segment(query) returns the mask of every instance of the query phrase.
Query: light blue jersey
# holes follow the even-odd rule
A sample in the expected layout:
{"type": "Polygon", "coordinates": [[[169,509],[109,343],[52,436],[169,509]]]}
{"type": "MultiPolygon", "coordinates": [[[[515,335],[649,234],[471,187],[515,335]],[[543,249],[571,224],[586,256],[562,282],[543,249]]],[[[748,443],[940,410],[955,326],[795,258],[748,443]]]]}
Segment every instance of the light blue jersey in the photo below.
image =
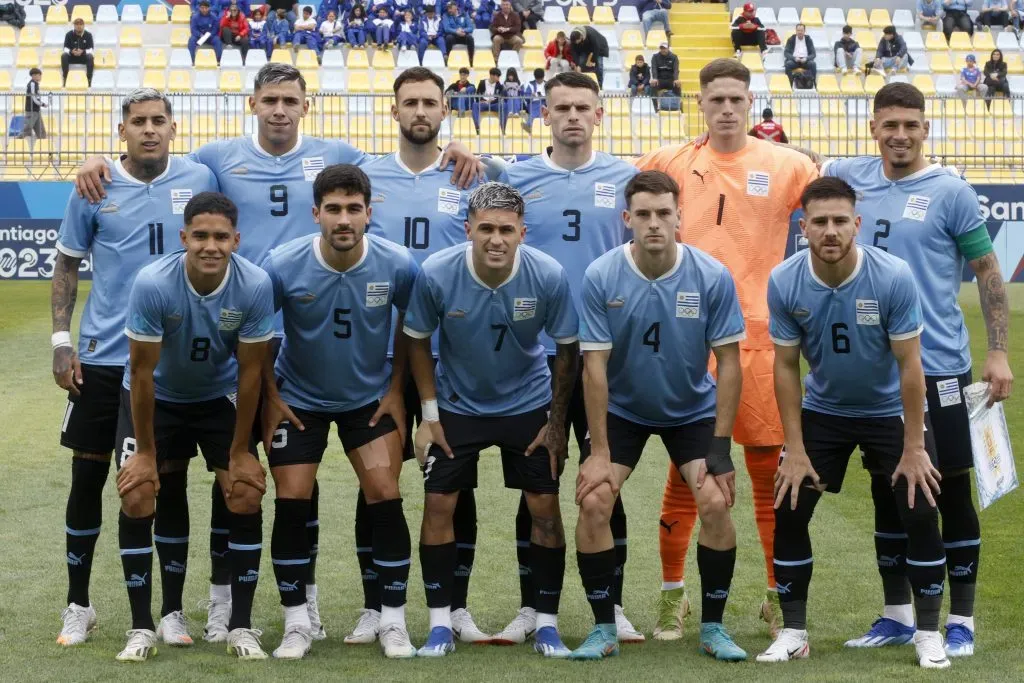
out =
{"type": "Polygon", "coordinates": [[[56,246],[60,252],[75,258],[82,258],[91,251],[94,272],[91,289],[82,315],[78,344],[79,359],[86,364],[123,367],[129,356],[128,341],[124,334],[126,304],[129,290],[139,270],[162,255],[178,249],[185,205],[195,193],[218,190],[216,179],[207,167],[179,157],[172,156],[164,173],[147,184],[136,179],[125,170],[120,160],[115,163],[105,198],[95,205],[73,193],[67,205],[56,246]]]}
{"type": "Polygon", "coordinates": [[[915,277],[905,262],[877,248],[858,246],[858,262],[852,274],[836,288],[829,287],[812,271],[810,250],[801,251],[774,268],[769,279],[770,334],[774,343],[781,346],[800,346],[810,365],[802,407],[819,412],[846,417],[889,417],[903,414],[898,366],[891,349],[891,341],[914,338],[922,333],[922,313],[915,277]]]}
{"type": "Polygon", "coordinates": [[[858,157],[853,159],[831,160],[822,169],[822,174],[841,178],[852,186],[858,193],[856,209],[863,219],[858,241],[884,249],[908,263],[919,286],[924,320],[924,331],[922,335],[922,361],[926,375],[960,375],[971,368],[968,332],[958,301],[964,263],[956,238],[985,224],[976,192],[968,183],[936,164],[898,181],[890,181],[883,174],[881,159],[876,157],[858,157]]]}
{"type": "MultiPolygon", "coordinates": [[[[163,257],[140,271],[130,292],[125,334],[136,341],[162,343],[160,359],[154,373],[155,399],[178,403],[200,402],[235,393],[237,382],[237,363],[234,353],[239,343],[259,343],[273,338],[273,287],[266,272],[239,256],[233,254],[223,282],[209,295],[201,295],[194,289],[186,274],[184,250],[163,257]]],[[[126,368],[122,386],[130,390],[130,368],[126,368]]]]}
{"type": "Polygon", "coordinates": [[[716,416],[716,385],[707,368],[711,347],[737,342],[745,338],[744,322],[732,276],[720,262],[692,246],[676,244],[677,256],[675,266],[656,280],[650,281],[636,266],[629,243],[607,253],[588,266],[582,287],[583,304],[580,313],[580,344],[583,351],[611,350],[608,363],[609,412],[629,421],[655,427],[676,426],[716,416]]]}
{"type": "MultiPolygon", "coordinates": [[[[624,193],[626,185],[639,170],[622,160],[602,152],[594,152],[589,162],[571,172],[554,164],[547,149],[543,154],[509,165],[506,170],[507,182],[520,191],[526,203],[524,221],[527,227],[525,243],[549,255],[563,266],[569,278],[574,303],[580,311],[583,278],[588,266],[599,257],[630,238],[621,217],[626,205],[624,193]]],[[[545,335],[542,339],[549,355],[555,353],[555,343],[545,335]]]]}
{"type": "Polygon", "coordinates": [[[477,276],[472,263],[472,244],[448,248],[428,258],[416,280],[404,327],[405,334],[421,340],[440,328],[439,358],[436,370],[437,401],[440,407],[451,412],[475,416],[504,416],[525,413],[548,404],[551,399],[550,373],[539,334],[544,330],[559,343],[573,343],[577,339],[578,321],[565,271],[555,260],[535,249],[521,245],[517,249],[511,274],[505,282],[492,290],[477,276]]]}
{"type": "Polygon", "coordinates": [[[381,238],[365,234],[363,258],[346,272],[338,272],[325,261],[320,250],[321,235],[298,238],[272,250],[262,265],[273,283],[275,309],[283,310],[285,337],[275,364],[282,398],[290,406],[312,411],[339,412],[360,408],[381,397],[388,388],[391,372],[387,357],[388,343],[393,338],[391,320],[392,307],[405,311],[419,268],[406,249],[381,238]]]}

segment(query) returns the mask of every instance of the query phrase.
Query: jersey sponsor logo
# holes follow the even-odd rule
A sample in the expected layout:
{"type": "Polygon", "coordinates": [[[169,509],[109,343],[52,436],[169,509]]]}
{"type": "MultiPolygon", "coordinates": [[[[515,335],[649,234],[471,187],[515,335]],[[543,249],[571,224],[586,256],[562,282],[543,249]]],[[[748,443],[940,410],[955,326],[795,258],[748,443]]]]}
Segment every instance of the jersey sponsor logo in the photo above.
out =
{"type": "Polygon", "coordinates": [[[461,201],[461,192],[445,188],[439,188],[438,192],[437,207],[437,212],[451,215],[458,215],[461,201]]]}
{"type": "Polygon", "coordinates": [[[108,213],[115,213],[119,212],[119,207],[116,203],[112,202],[110,204],[100,209],[99,213],[103,214],[108,213]]]}
{"type": "Polygon", "coordinates": [[[321,155],[316,157],[303,158],[301,159],[304,178],[307,182],[313,182],[319,174],[325,167],[324,159],[321,155]]]}
{"type": "Polygon", "coordinates": [[[695,292],[677,292],[676,309],[676,317],[681,318],[696,319],[700,317],[700,294],[695,292]]]}
{"type": "Polygon", "coordinates": [[[524,201],[529,201],[543,198],[544,195],[542,191],[536,190],[524,196],[524,201]]]}
{"type": "Polygon", "coordinates": [[[183,214],[188,201],[192,199],[193,193],[191,189],[171,189],[170,194],[172,210],[172,213],[178,215],[183,214]]]}
{"type": "Polygon", "coordinates": [[[902,215],[902,218],[923,222],[925,219],[930,202],[930,197],[917,195],[910,195],[908,199],[902,215]]]}
{"type": "Polygon", "coordinates": [[[939,399],[940,407],[946,407],[961,404],[962,400],[958,379],[956,377],[936,382],[936,387],[939,399]]]}
{"type": "Polygon", "coordinates": [[[220,311],[218,329],[221,331],[233,331],[239,328],[243,318],[243,312],[233,309],[228,309],[222,308],[220,311]]]}
{"type": "Polygon", "coordinates": [[[513,321],[520,321],[535,318],[537,303],[537,298],[520,298],[516,297],[513,302],[513,321]]]}
{"type": "Polygon", "coordinates": [[[856,299],[856,324],[861,325],[880,325],[880,320],[879,306],[877,300],[856,299]]]}
{"type": "Polygon", "coordinates": [[[390,282],[368,282],[366,289],[366,307],[376,307],[385,306],[388,302],[388,298],[390,290],[390,282]]]}
{"type": "Polygon", "coordinates": [[[751,196],[765,197],[768,196],[770,186],[768,173],[760,171],[749,171],[747,177],[747,194],[751,196]]]}
{"type": "Polygon", "coordinates": [[[316,299],[316,295],[312,292],[308,292],[300,296],[296,297],[297,301],[301,303],[312,303],[316,299]]]}
{"type": "Polygon", "coordinates": [[[371,197],[371,203],[381,203],[386,201],[386,195],[382,193],[379,193],[371,197]]]}
{"type": "Polygon", "coordinates": [[[460,308],[447,312],[447,317],[451,319],[460,318],[465,318],[466,311],[460,308]]]}
{"type": "Polygon", "coordinates": [[[246,167],[239,167],[231,170],[229,173],[233,175],[247,175],[249,172],[246,167]]]}
{"type": "Polygon", "coordinates": [[[616,188],[615,184],[595,182],[594,187],[594,206],[598,208],[610,208],[614,209],[616,205],[616,188]]]}
{"type": "Polygon", "coordinates": [[[799,307],[792,310],[792,315],[797,318],[805,318],[810,315],[810,311],[805,308],[799,307]]]}
{"type": "Polygon", "coordinates": [[[625,305],[625,300],[623,296],[618,296],[611,300],[606,301],[607,308],[621,308],[625,305]]]}

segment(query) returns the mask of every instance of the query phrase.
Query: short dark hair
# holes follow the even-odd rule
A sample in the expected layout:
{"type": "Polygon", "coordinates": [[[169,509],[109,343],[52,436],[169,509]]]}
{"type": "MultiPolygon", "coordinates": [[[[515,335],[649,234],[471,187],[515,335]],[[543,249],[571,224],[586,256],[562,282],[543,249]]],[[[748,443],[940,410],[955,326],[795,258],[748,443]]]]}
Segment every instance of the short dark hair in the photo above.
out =
{"type": "Polygon", "coordinates": [[[394,80],[393,88],[396,98],[401,87],[407,83],[432,82],[438,87],[439,91],[443,94],[445,87],[443,79],[439,76],[429,69],[418,66],[409,68],[401,72],[394,80]]]}
{"type": "Polygon", "coordinates": [[[805,211],[810,202],[834,199],[845,199],[855,206],[857,197],[854,189],[845,181],[837,177],[829,176],[824,176],[813,181],[806,186],[801,196],[801,205],[805,211]]]}
{"type": "Polygon", "coordinates": [[[915,109],[925,112],[925,99],[923,93],[915,86],[908,83],[894,82],[886,85],[879,89],[874,96],[873,107],[874,112],[890,107],[894,107],[910,109],[915,109]]]}
{"type": "Polygon", "coordinates": [[[598,84],[588,75],[578,72],[570,71],[557,74],[547,81],[545,89],[548,94],[557,87],[564,87],[591,90],[595,95],[600,96],[600,92],[598,84]]]}
{"type": "Polygon", "coordinates": [[[897,33],[896,28],[892,25],[884,27],[882,33],[885,35],[894,35],[897,33]]]}
{"type": "Polygon", "coordinates": [[[644,192],[657,195],[671,193],[675,202],[678,203],[679,195],[679,186],[671,176],[661,171],[644,171],[635,175],[627,184],[625,190],[625,196],[627,208],[631,207],[631,201],[633,196],[638,193],[644,192]]]}
{"type": "Polygon", "coordinates": [[[36,75],[41,75],[42,71],[38,68],[34,67],[29,70],[29,73],[30,77],[36,75]]]}
{"type": "Polygon", "coordinates": [[[286,82],[297,81],[302,92],[306,93],[306,82],[299,69],[289,64],[272,62],[264,65],[258,72],[255,78],[253,89],[254,93],[266,86],[275,85],[286,82]]]}
{"type": "Polygon", "coordinates": [[[762,112],[762,117],[764,120],[768,120],[772,119],[774,114],[772,109],[770,107],[766,107],[762,112]]]}
{"type": "Polygon", "coordinates": [[[327,194],[339,190],[347,194],[361,194],[368,208],[371,201],[371,183],[367,175],[359,167],[348,164],[336,164],[328,166],[318,174],[313,184],[313,192],[315,205],[319,207],[327,194]]]}
{"type": "Polygon", "coordinates": [[[232,200],[222,193],[207,191],[193,196],[187,203],[184,210],[184,225],[189,227],[197,215],[206,214],[225,216],[233,228],[237,228],[238,211],[237,207],[232,200]]]}
{"type": "Polygon", "coordinates": [[[470,69],[467,67],[462,67],[458,70],[460,75],[464,74],[468,75],[470,73],[470,69]]]}
{"type": "Polygon", "coordinates": [[[163,101],[165,112],[171,118],[173,114],[171,101],[168,97],[159,91],[151,88],[138,88],[127,95],[122,101],[121,111],[122,115],[122,120],[127,121],[131,113],[131,105],[152,101],[163,101]]]}
{"type": "Polygon", "coordinates": [[[710,62],[701,69],[699,75],[699,83],[702,88],[707,86],[715,80],[721,78],[729,78],[739,80],[749,87],[751,80],[751,74],[749,69],[740,62],[733,58],[718,58],[710,62]]]}
{"type": "Polygon", "coordinates": [[[494,75],[501,76],[501,69],[495,66],[489,69],[489,75],[494,75]]]}
{"type": "Polygon", "coordinates": [[[542,68],[536,68],[533,72],[534,78],[537,80],[542,80],[546,74],[545,70],[542,68]]]}
{"type": "Polygon", "coordinates": [[[853,32],[853,28],[849,25],[847,24],[842,27],[842,33],[845,34],[852,34],[853,32]]]}

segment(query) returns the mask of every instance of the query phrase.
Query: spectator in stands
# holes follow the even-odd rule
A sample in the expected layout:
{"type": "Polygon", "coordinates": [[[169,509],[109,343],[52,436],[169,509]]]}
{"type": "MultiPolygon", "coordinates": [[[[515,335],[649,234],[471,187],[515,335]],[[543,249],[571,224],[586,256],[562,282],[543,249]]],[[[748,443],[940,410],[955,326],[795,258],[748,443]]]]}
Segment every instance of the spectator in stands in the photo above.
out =
{"type": "Polygon", "coordinates": [[[749,2],[744,5],[741,13],[732,23],[731,37],[734,49],[738,59],[743,46],[757,46],[762,54],[768,50],[765,40],[765,28],[760,19],[756,17],[756,6],[749,2]]]}
{"type": "Polygon", "coordinates": [[[330,49],[341,45],[344,41],[344,23],[337,16],[335,10],[329,10],[325,18],[319,26],[320,42],[323,50],[330,49]]]}
{"type": "Polygon", "coordinates": [[[376,8],[377,16],[371,21],[374,28],[375,41],[377,49],[388,49],[392,42],[392,28],[394,24],[393,20],[389,17],[389,7],[385,5],[381,5],[376,8]]]}
{"type": "Polygon", "coordinates": [[[416,3],[412,0],[393,0],[392,5],[392,18],[396,25],[401,23],[404,19],[405,12],[409,10],[413,11],[414,15],[416,11],[416,3]]]}
{"type": "Polygon", "coordinates": [[[481,80],[476,90],[478,97],[477,114],[475,118],[479,134],[479,113],[486,112],[498,112],[501,130],[505,131],[506,115],[506,108],[504,100],[505,90],[500,81],[501,77],[501,69],[494,67],[489,70],[489,75],[487,79],[481,80]]]}
{"type": "Polygon", "coordinates": [[[91,86],[94,68],[94,44],[92,34],[85,30],[85,24],[83,19],[79,17],[74,20],[73,29],[66,34],[61,59],[63,81],[66,82],[71,64],[85,64],[88,82],[91,86]]]}
{"type": "Polygon", "coordinates": [[[522,92],[523,88],[516,69],[510,66],[506,71],[505,80],[503,84],[506,100],[506,111],[508,115],[517,115],[523,108],[522,92]]]}
{"type": "Polygon", "coordinates": [[[1019,37],[1021,32],[1024,27],[1024,0],[1010,0],[1010,13],[1013,26],[1019,37]]]}
{"type": "Polygon", "coordinates": [[[773,121],[773,112],[771,108],[765,108],[762,113],[762,121],[754,126],[747,135],[775,143],[788,144],[789,140],[785,133],[781,124],[773,121]]]}
{"type": "Polygon", "coordinates": [[[837,71],[849,73],[854,73],[858,71],[862,63],[863,50],[857,41],[853,38],[853,30],[851,26],[847,25],[842,28],[842,37],[834,44],[835,66],[837,71]]]}
{"type": "Polygon", "coordinates": [[[898,35],[894,26],[889,25],[883,29],[883,35],[878,44],[873,69],[882,74],[905,70],[913,61],[908,52],[906,44],[902,36],[898,35]]]}
{"type": "Polygon", "coordinates": [[[1010,97],[1009,85],[1007,79],[1007,65],[1003,58],[1001,50],[995,49],[990,53],[990,58],[986,64],[983,71],[984,77],[984,84],[987,88],[987,96],[990,100],[996,93],[1001,92],[1005,97],[1010,97]]]}
{"type": "Polygon", "coordinates": [[[291,24],[288,19],[286,10],[279,7],[268,21],[272,47],[278,45],[285,46],[289,44],[291,40],[291,24]]]}
{"type": "Polygon", "coordinates": [[[489,28],[494,12],[494,0],[466,0],[466,12],[474,23],[474,27],[484,29],[489,28]]]}
{"type": "Polygon", "coordinates": [[[962,99],[966,102],[968,94],[986,96],[988,89],[987,85],[983,81],[983,72],[977,67],[975,55],[969,53],[966,58],[966,66],[960,71],[959,82],[956,88],[962,99]]]}
{"type": "Polygon", "coordinates": [[[522,127],[529,133],[532,133],[532,121],[541,116],[541,108],[546,104],[546,91],[545,70],[540,68],[536,68],[533,73],[535,79],[524,87],[525,108],[527,114],[522,123],[522,127]]]}
{"type": "Polygon", "coordinates": [[[994,26],[1006,27],[1010,24],[1009,5],[1007,0],[984,0],[977,20],[978,26],[983,26],[986,30],[990,30],[994,26]]]}
{"type": "Polygon", "coordinates": [[[651,90],[655,94],[665,90],[672,90],[677,96],[681,97],[681,89],[679,77],[679,58],[669,50],[669,42],[661,42],[657,53],[652,56],[650,72],[651,77],[650,82],[651,90]]]}
{"type": "Polygon", "coordinates": [[[404,12],[402,20],[399,25],[396,41],[401,51],[413,49],[418,51],[419,41],[420,41],[419,24],[415,20],[413,16],[413,10],[408,9],[404,12]]]}
{"type": "Polygon", "coordinates": [[[939,29],[943,18],[943,8],[941,4],[941,0],[917,0],[917,15],[921,29],[939,29]]]}
{"type": "Polygon", "coordinates": [[[272,52],[273,46],[273,41],[268,23],[264,18],[262,7],[258,7],[253,10],[252,15],[248,20],[249,30],[249,37],[250,49],[263,49],[269,58],[272,52]]]}
{"type": "Polygon", "coordinates": [[[964,31],[973,36],[974,28],[972,20],[968,14],[968,10],[974,0],[943,0],[943,8],[944,12],[943,21],[943,32],[948,42],[953,31],[957,30],[964,31]]]}
{"type": "Polygon", "coordinates": [[[268,11],[268,15],[278,16],[278,10],[283,9],[285,13],[285,17],[289,25],[289,34],[292,32],[294,23],[298,17],[298,6],[294,0],[267,0],[268,11]]]}
{"type": "Polygon", "coordinates": [[[554,39],[549,42],[544,51],[546,59],[546,66],[552,76],[564,72],[574,70],[574,65],[570,45],[566,34],[562,31],[558,31],[554,39]]]}
{"type": "Polygon", "coordinates": [[[641,19],[645,36],[653,27],[655,23],[660,22],[663,26],[669,39],[671,37],[671,33],[669,21],[669,10],[672,4],[671,0],[639,0],[637,9],[638,9],[641,19]]]}
{"type": "Polygon", "coordinates": [[[349,43],[352,47],[364,47],[366,42],[367,28],[367,18],[365,8],[360,4],[356,4],[348,14],[346,25],[346,36],[349,43]]]}
{"type": "Polygon", "coordinates": [[[806,34],[806,25],[797,23],[794,34],[788,38],[784,50],[784,69],[792,85],[798,71],[805,71],[813,88],[816,83],[816,50],[812,38],[806,34]]]}
{"type": "Polygon", "coordinates": [[[42,71],[38,68],[32,67],[29,72],[30,78],[26,87],[26,95],[24,105],[24,117],[21,132],[18,137],[22,138],[31,137],[33,141],[37,139],[41,140],[47,137],[41,110],[47,106],[40,96],[39,87],[42,77],[42,71]]]}
{"type": "Polygon", "coordinates": [[[456,45],[466,45],[470,64],[473,64],[475,52],[475,41],[473,35],[473,24],[467,13],[461,11],[457,2],[449,2],[446,15],[442,20],[441,25],[445,40],[446,46],[449,51],[456,45]]]}
{"type": "Polygon", "coordinates": [[[519,16],[524,27],[535,30],[542,19],[544,8],[544,0],[512,0],[512,5],[513,9],[519,16]]]}
{"type": "Polygon", "coordinates": [[[321,23],[327,19],[327,15],[331,12],[334,12],[336,18],[339,19],[343,16],[344,11],[342,8],[342,3],[338,0],[321,0],[319,8],[317,11],[317,21],[321,23]]]}
{"type": "Polygon", "coordinates": [[[607,40],[594,26],[577,26],[570,32],[570,48],[575,71],[586,73],[595,73],[598,80],[599,86],[603,87],[604,68],[604,59],[609,56],[609,49],[607,40]]]}
{"type": "Polygon", "coordinates": [[[459,76],[457,80],[446,88],[445,94],[449,101],[449,107],[459,117],[465,116],[466,112],[473,110],[473,96],[476,92],[475,88],[469,81],[470,70],[464,66],[459,69],[459,76]]]}
{"type": "Polygon", "coordinates": [[[220,19],[220,37],[223,45],[236,47],[240,50],[244,61],[249,48],[249,26],[246,18],[241,12],[237,4],[232,4],[227,13],[220,19]]]}
{"type": "Polygon", "coordinates": [[[441,26],[441,20],[436,16],[436,12],[434,6],[427,6],[425,9],[425,15],[420,24],[419,60],[422,63],[424,55],[429,45],[434,45],[440,50],[442,57],[446,59],[447,55],[447,48],[441,26]]]}
{"type": "Polygon", "coordinates": [[[219,36],[219,21],[210,11],[210,0],[200,0],[198,13],[192,15],[190,22],[191,35],[189,40],[188,47],[194,64],[197,48],[207,44],[213,48],[218,62],[220,61],[222,46],[219,36]]]}
{"type": "Polygon", "coordinates": [[[628,86],[632,96],[647,96],[651,94],[651,70],[650,66],[646,64],[643,54],[638,54],[635,59],[635,63],[630,70],[628,86]]]}
{"type": "Polygon", "coordinates": [[[496,62],[502,49],[509,49],[518,52],[524,42],[522,36],[522,22],[518,14],[512,11],[510,0],[502,0],[499,12],[495,13],[491,19],[490,30],[492,38],[492,52],[493,56],[496,62]]]}

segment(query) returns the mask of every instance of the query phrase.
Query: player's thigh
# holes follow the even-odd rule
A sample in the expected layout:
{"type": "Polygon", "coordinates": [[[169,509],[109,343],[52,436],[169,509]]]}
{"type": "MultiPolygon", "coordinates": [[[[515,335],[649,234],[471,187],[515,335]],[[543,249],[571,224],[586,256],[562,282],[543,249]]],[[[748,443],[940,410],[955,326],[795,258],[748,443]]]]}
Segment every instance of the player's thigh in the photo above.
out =
{"type": "Polygon", "coordinates": [[[649,437],[654,432],[654,428],[631,421],[608,412],[606,419],[606,429],[611,461],[615,465],[626,468],[630,474],[637,466],[649,437]]]}
{"type": "Polygon", "coordinates": [[[709,452],[713,438],[716,420],[712,417],[677,426],[658,428],[656,432],[659,435],[673,465],[683,474],[684,468],[690,463],[703,461],[709,452]]]}
{"type": "MultiPolygon", "coordinates": [[[[169,460],[180,459],[187,460],[195,455],[195,443],[189,437],[186,431],[182,407],[188,404],[177,404],[156,400],[154,404],[153,415],[153,433],[156,451],[157,465],[164,471],[172,471],[177,469],[166,464],[169,460]]],[[[121,469],[130,457],[135,455],[137,447],[135,428],[132,415],[130,391],[122,389],[117,422],[115,449],[115,463],[117,470],[121,469]]]]}
{"type": "MultiPolygon", "coordinates": [[[[235,403],[226,396],[210,400],[182,405],[187,406],[184,416],[187,433],[196,441],[210,471],[228,469],[231,446],[234,436],[236,413],[235,403]]],[[[257,458],[256,440],[249,436],[248,452],[257,458]]]]}
{"type": "Polygon", "coordinates": [[[958,376],[926,376],[926,394],[938,459],[938,467],[942,472],[951,473],[972,468],[974,464],[967,405],[963,395],[963,389],[972,383],[972,374],[970,370],[958,376]]]}
{"type": "Polygon", "coordinates": [[[369,503],[398,497],[398,479],[402,468],[403,450],[396,423],[390,415],[383,415],[372,428],[369,423],[379,406],[379,400],[370,404],[335,416],[342,445],[369,503]]]}
{"type": "Polygon", "coordinates": [[[304,429],[300,430],[296,425],[290,422],[282,422],[273,433],[270,450],[267,457],[271,473],[275,483],[276,495],[280,498],[307,499],[311,497],[318,468],[327,447],[332,415],[327,413],[307,411],[291,407],[297,418],[302,422],[304,429]]]}
{"type": "Polygon", "coordinates": [[[421,403],[419,393],[414,380],[410,374],[405,385],[403,393],[403,398],[406,414],[406,431],[407,437],[404,445],[403,460],[412,460],[415,456],[413,442],[413,438],[415,426],[421,422],[421,403]]]}
{"type": "MultiPolygon", "coordinates": [[[[859,431],[863,426],[857,418],[837,416],[804,409],[801,414],[804,449],[814,469],[827,492],[840,493],[850,458],[859,441],[859,431]]],[[[811,482],[805,479],[801,486],[810,486],[811,482]]],[[[785,459],[785,451],[781,457],[785,459]]]]}
{"type": "Polygon", "coordinates": [[[124,374],[123,367],[88,365],[82,364],[83,384],[79,385],[80,395],[68,394],[68,401],[62,420],[60,441],[62,446],[84,454],[99,455],[106,459],[117,444],[116,439],[122,381],[124,374]]]}
{"type": "Polygon", "coordinates": [[[500,449],[505,488],[517,489],[528,493],[545,494],[557,494],[559,489],[558,477],[552,478],[549,450],[543,445],[536,448],[527,456],[526,449],[548,421],[547,406],[527,412],[495,419],[496,442],[500,449]]]}
{"type": "MultiPolygon", "coordinates": [[[[905,423],[901,416],[870,418],[863,419],[859,443],[862,453],[862,461],[865,469],[873,473],[881,473],[891,478],[899,464],[903,453],[905,430],[905,423]]],[[[937,466],[938,462],[935,442],[929,416],[925,415],[925,449],[933,465],[937,466]]]]}
{"type": "Polygon", "coordinates": [[[496,418],[471,416],[439,410],[440,422],[453,457],[449,458],[440,447],[433,444],[427,453],[422,469],[424,480],[424,489],[427,494],[446,494],[476,488],[478,481],[478,465],[480,450],[488,447],[494,442],[490,440],[497,426],[496,418]]]}

